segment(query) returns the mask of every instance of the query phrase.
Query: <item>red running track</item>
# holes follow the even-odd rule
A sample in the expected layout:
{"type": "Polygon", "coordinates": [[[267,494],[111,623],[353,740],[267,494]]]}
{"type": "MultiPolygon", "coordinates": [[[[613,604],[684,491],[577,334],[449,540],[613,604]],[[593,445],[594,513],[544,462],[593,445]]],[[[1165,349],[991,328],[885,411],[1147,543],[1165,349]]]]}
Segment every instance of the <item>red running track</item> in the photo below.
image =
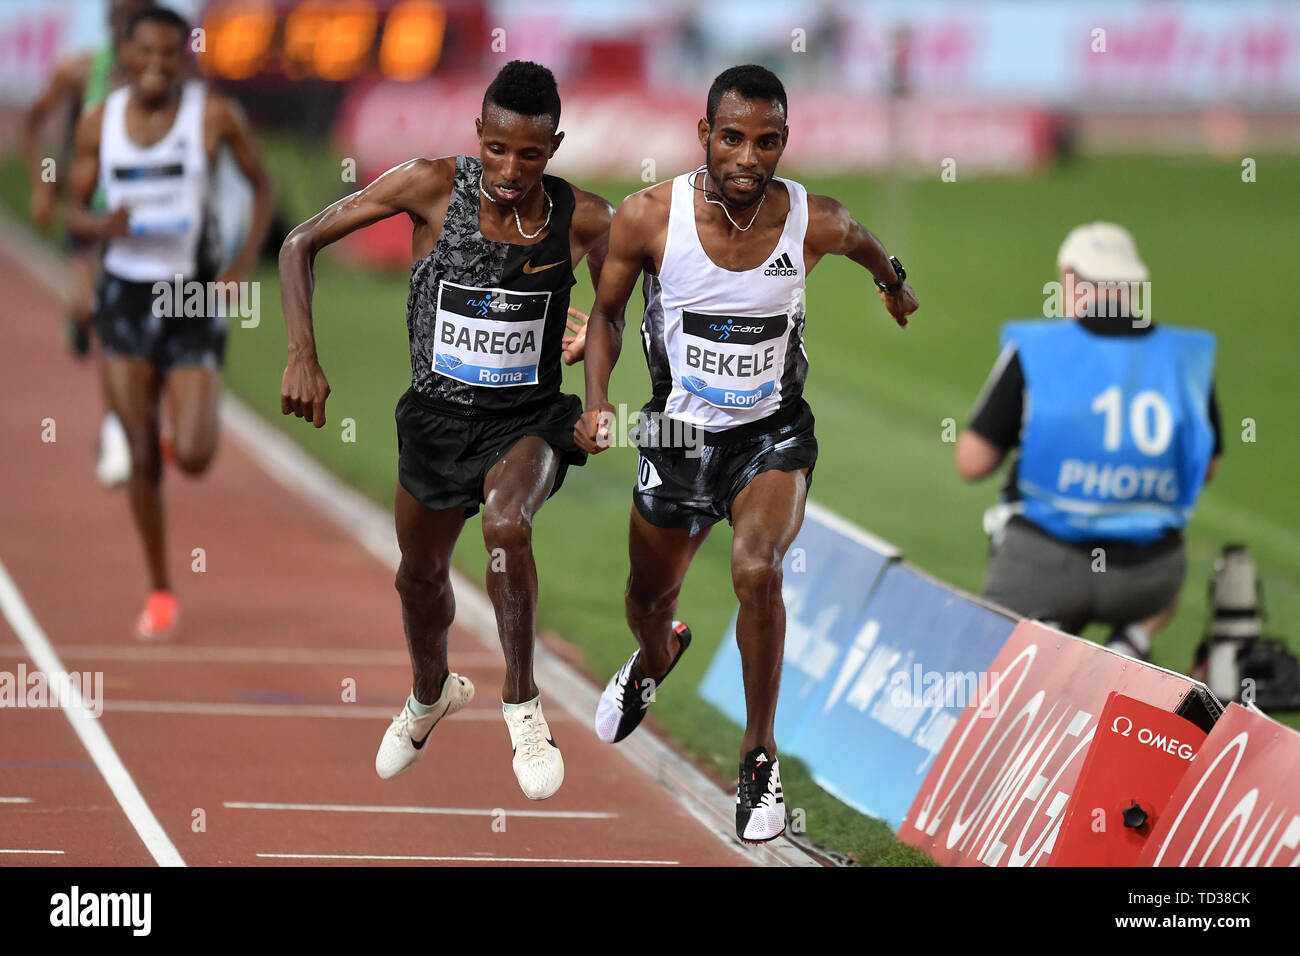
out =
{"type": "Polygon", "coordinates": [[[451,665],[474,680],[478,694],[469,708],[439,726],[429,750],[410,772],[389,782],[378,779],[372,765],[379,739],[409,690],[410,675],[391,570],[308,504],[276,484],[226,431],[213,469],[196,482],[168,469],[164,488],[169,554],[185,630],[173,645],[143,645],[130,632],[147,590],[144,563],[123,491],[104,490],[94,480],[91,456],[101,407],[92,367],[74,363],[62,348],[60,301],[9,253],[1,254],[0,365],[0,562],[14,585],[0,628],[0,674],[36,669],[13,620],[14,589],[67,671],[102,672],[104,710],[96,724],[138,790],[152,853],[63,709],[0,708],[0,865],[151,865],[171,848],[188,865],[416,863],[635,863],[643,865],[744,865],[759,860],[700,823],[673,794],[595,738],[590,726],[553,703],[546,710],[566,761],[566,780],[557,796],[537,803],[524,798],[512,773],[509,740],[499,706],[502,659],[461,627],[453,627],[451,665]],[[192,549],[204,548],[206,571],[190,571],[192,549]],[[42,441],[45,419],[54,420],[54,442],[42,441]],[[343,702],[343,687],[355,681],[355,702],[343,702]]]}

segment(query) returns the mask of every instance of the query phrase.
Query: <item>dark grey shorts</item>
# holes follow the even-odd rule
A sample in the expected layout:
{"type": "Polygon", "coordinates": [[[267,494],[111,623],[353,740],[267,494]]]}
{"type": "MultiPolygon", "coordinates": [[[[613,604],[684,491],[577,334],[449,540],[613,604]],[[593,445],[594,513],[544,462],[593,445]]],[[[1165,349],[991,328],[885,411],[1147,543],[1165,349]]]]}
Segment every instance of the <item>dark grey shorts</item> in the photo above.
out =
{"type": "Polygon", "coordinates": [[[1024,519],[1012,519],[1004,528],[1001,539],[993,550],[982,596],[1024,616],[1048,623],[1075,635],[1092,621],[1120,627],[1145,620],[1170,607],[1177,600],[1186,574],[1186,551],[1182,540],[1158,543],[1144,549],[1118,542],[1077,545],[1066,544],[1029,525],[1024,519]]]}
{"type": "Polygon", "coordinates": [[[199,366],[218,372],[223,365],[226,345],[226,319],[223,315],[206,316],[157,316],[154,309],[156,298],[153,282],[135,282],[102,272],[96,283],[93,323],[106,356],[146,359],[152,361],[161,373],[182,366],[199,366]]]}
{"type": "Polygon", "coordinates": [[[815,419],[807,403],[802,400],[787,412],[774,415],[773,427],[747,433],[745,437],[723,443],[697,445],[692,451],[678,445],[638,441],[639,458],[637,483],[633,495],[636,509],[649,523],[658,527],[686,529],[692,537],[725,517],[730,523],[734,499],[760,473],[773,470],[790,471],[808,469],[807,482],[810,488],[819,449],[814,432],[815,419]]]}

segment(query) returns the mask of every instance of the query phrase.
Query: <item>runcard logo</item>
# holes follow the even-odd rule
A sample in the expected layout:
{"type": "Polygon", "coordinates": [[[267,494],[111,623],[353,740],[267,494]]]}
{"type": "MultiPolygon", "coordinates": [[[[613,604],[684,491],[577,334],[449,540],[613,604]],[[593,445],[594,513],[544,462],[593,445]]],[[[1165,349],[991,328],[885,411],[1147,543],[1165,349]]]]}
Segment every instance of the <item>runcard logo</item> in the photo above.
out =
{"type": "Polygon", "coordinates": [[[488,293],[481,299],[467,299],[467,305],[478,309],[477,316],[482,317],[487,315],[488,309],[495,312],[518,311],[522,308],[522,302],[508,302],[501,299],[494,299],[492,294],[488,293]]]}
{"type": "Polygon", "coordinates": [[[686,335],[713,342],[726,343],[733,346],[753,346],[785,336],[790,325],[790,314],[782,313],[766,316],[732,316],[709,313],[698,313],[684,308],[681,318],[681,328],[686,335]]]}
{"type": "Polygon", "coordinates": [[[78,885],[73,885],[68,893],[56,893],[50,899],[51,906],[50,925],[56,927],[130,927],[134,936],[148,936],[151,931],[151,893],[81,893],[78,885]]]}
{"type": "Polygon", "coordinates": [[[727,341],[733,333],[741,333],[762,334],[764,325],[752,326],[743,325],[739,326],[735,325],[733,319],[728,318],[724,324],[710,324],[709,329],[717,333],[719,341],[727,341]]]}
{"type": "Polygon", "coordinates": [[[211,282],[185,281],[182,275],[176,274],[172,282],[163,281],[155,282],[151,290],[154,297],[152,313],[157,318],[198,318],[239,317],[243,328],[256,328],[260,322],[260,283],[256,281],[226,282],[211,282]]]}
{"type": "Polygon", "coordinates": [[[51,674],[36,670],[29,673],[25,663],[19,663],[17,672],[0,671],[0,708],[46,708],[81,707],[98,719],[103,713],[103,672],[58,672],[51,674]]]}

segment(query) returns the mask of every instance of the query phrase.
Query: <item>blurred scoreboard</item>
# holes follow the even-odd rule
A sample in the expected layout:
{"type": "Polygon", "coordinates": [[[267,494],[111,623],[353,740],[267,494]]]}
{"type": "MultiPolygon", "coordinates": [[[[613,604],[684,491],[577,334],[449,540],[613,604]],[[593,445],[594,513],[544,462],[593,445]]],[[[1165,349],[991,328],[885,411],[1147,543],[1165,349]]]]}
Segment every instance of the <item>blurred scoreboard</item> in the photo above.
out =
{"type": "Polygon", "coordinates": [[[210,77],[228,82],[264,85],[269,81],[345,83],[360,79],[419,80],[437,71],[472,69],[480,65],[487,43],[483,3],[448,0],[215,0],[205,6],[199,22],[204,29],[204,49],[198,53],[199,67],[210,77]]]}

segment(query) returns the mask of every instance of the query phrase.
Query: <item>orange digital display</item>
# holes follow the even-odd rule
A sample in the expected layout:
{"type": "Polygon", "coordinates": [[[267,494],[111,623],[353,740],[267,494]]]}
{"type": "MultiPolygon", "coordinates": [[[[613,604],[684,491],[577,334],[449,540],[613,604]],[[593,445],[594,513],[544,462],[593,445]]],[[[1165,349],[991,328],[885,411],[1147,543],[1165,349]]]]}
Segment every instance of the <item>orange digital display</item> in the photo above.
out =
{"type": "Polygon", "coordinates": [[[380,71],[394,80],[413,80],[427,75],[436,66],[441,53],[446,24],[446,15],[441,5],[431,0],[404,0],[390,11],[386,20],[379,62],[380,71]]]}
{"type": "Polygon", "coordinates": [[[374,41],[378,15],[372,5],[364,2],[357,2],[338,5],[325,22],[317,39],[314,60],[315,73],[323,79],[339,81],[351,79],[361,73],[368,64],[370,51],[374,41]]]}
{"type": "Polygon", "coordinates": [[[308,0],[290,11],[285,19],[283,62],[285,74],[295,78],[307,76],[336,81],[349,80],[362,73],[367,66],[379,16],[373,4],[365,0],[308,0]]]}
{"type": "Polygon", "coordinates": [[[276,20],[274,8],[270,0],[235,0],[213,9],[205,20],[204,50],[199,56],[200,64],[218,75],[230,79],[245,79],[259,73],[268,62],[276,20]]]}
{"type": "Polygon", "coordinates": [[[281,64],[285,75],[295,79],[310,75],[316,42],[325,20],[328,16],[328,5],[318,0],[308,0],[289,12],[285,20],[282,47],[281,64]]]}
{"type": "Polygon", "coordinates": [[[312,78],[344,83],[375,68],[391,79],[409,81],[428,75],[439,63],[446,31],[446,8],[434,0],[402,0],[391,7],[380,22],[381,12],[373,0],[304,0],[283,13],[282,31],[277,33],[277,16],[272,0],[229,0],[211,5],[204,22],[207,51],[199,58],[204,69],[227,80],[247,79],[276,66],[290,79],[312,78]]]}

